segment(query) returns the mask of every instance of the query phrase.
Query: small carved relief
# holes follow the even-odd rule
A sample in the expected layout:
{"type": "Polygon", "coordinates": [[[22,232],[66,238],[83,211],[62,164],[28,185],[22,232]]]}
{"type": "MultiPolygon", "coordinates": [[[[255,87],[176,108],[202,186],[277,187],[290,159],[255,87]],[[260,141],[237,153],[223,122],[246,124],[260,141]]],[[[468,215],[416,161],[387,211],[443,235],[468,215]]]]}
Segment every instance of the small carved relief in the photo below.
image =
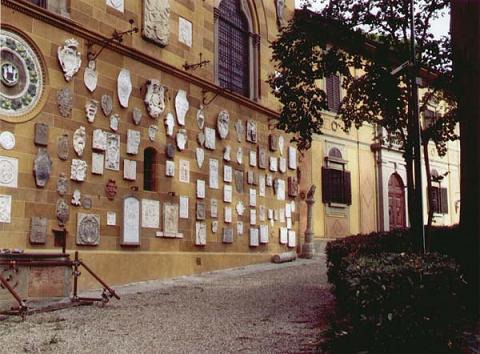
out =
{"type": "Polygon", "coordinates": [[[205,127],[205,148],[211,150],[215,150],[216,141],[216,137],[215,130],[211,128],[207,127],[205,127]]]}
{"type": "Polygon", "coordinates": [[[165,172],[167,177],[173,177],[175,173],[175,165],[174,161],[170,160],[167,160],[166,163],[166,172],[165,172]]]}
{"type": "Polygon", "coordinates": [[[268,162],[268,158],[266,149],[262,147],[258,146],[258,167],[261,169],[266,169],[268,162]]]}
{"type": "Polygon", "coordinates": [[[71,202],[71,204],[75,206],[79,206],[81,203],[81,191],[79,189],[75,189],[73,192],[71,202]]]}
{"type": "Polygon", "coordinates": [[[125,108],[128,108],[128,106],[130,95],[132,91],[132,87],[130,71],[124,68],[119,72],[119,74],[117,80],[117,92],[119,101],[121,106],[125,108]]]}
{"type": "Polygon", "coordinates": [[[270,134],[269,137],[269,147],[271,151],[277,151],[278,149],[278,136],[273,134],[270,134]]]}
{"type": "Polygon", "coordinates": [[[96,129],[93,131],[92,148],[95,150],[105,151],[107,147],[107,136],[105,132],[101,129],[96,129]]]}
{"type": "Polygon", "coordinates": [[[95,60],[90,60],[87,65],[87,66],[84,71],[84,83],[87,88],[90,92],[92,92],[96,89],[97,85],[98,78],[98,74],[96,70],[96,64],[95,60]]]}
{"type": "Polygon", "coordinates": [[[216,233],[218,230],[218,221],[214,220],[213,222],[212,220],[211,227],[212,233],[216,233]]]}
{"type": "Polygon", "coordinates": [[[87,196],[83,196],[81,200],[81,206],[85,209],[91,209],[92,207],[92,200],[91,198],[87,196]]]}
{"type": "Polygon", "coordinates": [[[124,169],[123,176],[125,180],[135,181],[136,179],[136,162],[137,161],[124,159],[124,169]]]}
{"type": "Polygon", "coordinates": [[[217,130],[219,135],[222,140],[224,139],[228,136],[229,130],[229,115],[228,111],[224,110],[223,110],[218,114],[217,121],[217,130]]]}
{"type": "Polygon", "coordinates": [[[134,106],[132,113],[132,119],[135,125],[139,125],[141,122],[143,115],[142,111],[139,108],[135,107],[134,106]]]}
{"type": "Polygon", "coordinates": [[[164,205],[164,236],[169,237],[177,237],[178,229],[178,222],[179,208],[178,204],[170,203],[166,202],[164,205]]]}
{"type": "Polygon", "coordinates": [[[127,132],[127,154],[131,154],[135,155],[138,154],[138,150],[140,143],[140,131],[139,131],[128,129],[127,132]]]}
{"type": "Polygon", "coordinates": [[[146,82],[146,92],[144,100],[145,106],[146,104],[147,111],[151,118],[157,118],[164,112],[165,106],[165,88],[161,85],[159,81],[155,79],[151,79],[146,82]]]}
{"type": "Polygon", "coordinates": [[[45,244],[46,242],[47,235],[48,219],[45,217],[39,217],[33,216],[31,219],[31,228],[30,235],[29,239],[31,244],[45,244]]]}
{"type": "Polygon", "coordinates": [[[66,203],[64,199],[59,198],[57,201],[56,206],[56,217],[58,221],[59,226],[65,226],[69,219],[70,213],[68,204],[66,203]]]}
{"type": "Polygon", "coordinates": [[[201,246],[206,245],[206,223],[204,222],[196,222],[196,232],[195,245],[201,246]]]}
{"type": "Polygon", "coordinates": [[[179,129],[176,135],[176,143],[179,150],[181,151],[185,150],[187,143],[188,138],[186,129],[179,129]]]}
{"type": "Polygon", "coordinates": [[[178,30],[179,42],[183,43],[189,47],[192,47],[192,22],[189,21],[181,17],[179,17],[179,25],[178,30]]]}
{"type": "Polygon", "coordinates": [[[92,246],[94,245],[98,245],[100,240],[100,216],[96,214],[77,213],[77,234],[76,241],[77,245],[88,245],[92,246]]]}
{"type": "Polygon", "coordinates": [[[74,150],[80,158],[82,156],[86,145],[86,134],[85,127],[82,126],[75,130],[73,137],[73,144],[74,150]]]}
{"type": "Polygon", "coordinates": [[[200,131],[197,135],[197,141],[200,147],[204,147],[205,143],[205,135],[203,131],[200,131]]]}
{"type": "Polygon", "coordinates": [[[197,200],[196,205],[196,220],[205,220],[206,216],[205,206],[205,202],[202,200],[197,200]]]}
{"type": "Polygon", "coordinates": [[[106,197],[110,200],[114,200],[117,193],[117,188],[116,181],[112,179],[109,179],[105,186],[105,193],[106,197]]]}
{"type": "Polygon", "coordinates": [[[105,160],[105,168],[111,170],[119,171],[120,167],[120,136],[116,134],[106,132],[106,136],[107,144],[105,160]]]}
{"type": "Polygon", "coordinates": [[[173,132],[175,124],[175,122],[173,114],[170,112],[168,112],[166,117],[165,120],[166,135],[171,137],[172,135],[173,137],[173,132]]]}
{"type": "Polygon", "coordinates": [[[205,121],[204,107],[201,104],[200,107],[197,111],[196,117],[197,125],[200,130],[203,130],[205,121]]]}
{"type": "Polygon", "coordinates": [[[233,171],[232,167],[228,165],[224,165],[224,182],[226,182],[231,183],[233,179],[233,171]]]}
{"type": "Polygon", "coordinates": [[[204,150],[201,148],[196,148],[196,158],[197,164],[199,168],[202,168],[204,160],[204,150]]]}
{"type": "Polygon", "coordinates": [[[242,120],[238,119],[235,124],[235,128],[237,137],[237,140],[240,144],[243,140],[243,137],[245,133],[245,131],[244,124],[242,120]]]}
{"type": "Polygon", "coordinates": [[[49,128],[47,124],[43,123],[35,123],[34,128],[34,144],[36,145],[43,146],[47,146],[48,144],[49,128]]]}
{"type": "Polygon", "coordinates": [[[148,129],[148,136],[150,140],[150,141],[154,142],[156,139],[156,135],[158,130],[158,126],[156,125],[150,125],[148,129]]]}
{"type": "Polygon", "coordinates": [[[57,192],[60,196],[64,196],[68,191],[68,179],[62,171],[59,176],[57,180],[56,186],[56,190],[57,192]]]}
{"type": "Polygon", "coordinates": [[[93,123],[95,119],[95,118],[98,108],[98,107],[99,102],[96,100],[91,99],[93,100],[88,100],[85,106],[85,111],[87,119],[89,123],[93,123]]]}
{"type": "Polygon", "coordinates": [[[181,126],[185,126],[185,118],[187,113],[189,109],[189,103],[187,97],[187,92],[183,90],[178,90],[175,100],[175,106],[178,124],[181,126]]]}
{"type": "Polygon", "coordinates": [[[239,170],[235,170],[234,173],[235,177],[235,181],[236,191],[239,193],[243,193],[244,187],[244,172],[239,170]]]}
{"type": "Polygon", "coordinates": [[[66,118],[70,117],[73,105],[73,95],[71,89],[67,87],[57,91],[57,103],[60,114],[62,117],[66,118]]]}
{"type": "Polygon", "coordinates": [[[217,199],[211,199],[210,202],[210,217],[213,218],[217,218],[218,216],[218,203],[217,199]]]}
{"type": "Polygon", "coordinates": [[[288,195],[291,197],[297,197],[299,193],[298,188],[298,181],[296,177],[288,177],[288,195]]]}
{"type": "Polygon", "coordinates": [[[106,2],[107,6],[109,6],[116,10],[122,12],[123,14],[124,10],[124,0],[107,0],[106,2]]]}
{"type": "Polygon", "coordinates": [[[257,125],[256,121],[250,119],[250,120],[247,121],[247,141],[253,143],[257,143],[257,125]]]}
{"type": "Polygon", "coordinates": [[[209,159],[209,187],[213,189],[219,189],[218,172],[218,167],[219,165],[218,160],[214,159],[209,159]]]}
{"type": "Polygon", "coordinates": [[[237,213],[239,216],[243,216],[244,215],[244,211],[245,209],[244,205],[242,201],[238,201],[235,208],[236,208],[237,213]]]}
{"type": "Polygon", "coordinates": [[[104,157],[103,153],[100,153],[92,152],[92,174],[102,175],[104,171],[104,157]]]}
{"type": "Polygon", "coordinates": [[[170,18],[170,7],[169,0],[144,0],[143,21],[143,36],[147,39],[162,46],[166,46],[168,43],[170,31],[170,26],[169,22],[170,18]]]}
{"type": "Polygon", "coordinates": [[[238,164],[242,164],[243,160],[243,150],[241,146],[240,145],[237,149],[236,158],[238,164]]]}
{"type": "Polygon", "coordinates": [[[63,47],[58,47],[57,52],[57,56],[62,69],[63,70],[65,79],[67,82],[71,80],[73,76],[77,73],[81,65],[81,55],[78,51],[79,42],[73,38],[65,40],[63,47]]]}
{"type": "Polygon", "coordinates": [[[111,96],[107,94],[103,94],[101,98],[101,107],[104,114],[107,117],[111,115],[113,110],[113,100],[111,96]]]}
{"type": "Polygon", "coordinates": [[[37,152],[36,158],[34,162],[34,172],[36,184],[37,187],[42,188],[45,186],[50,176],[52,167],[52,161],[49,156],[46,148],[39,148],[37,152]]]}
{"type": "Polygon", "coordinates": [[[81,182],[85,180],[87,171],[87,164],[85,160],[72,159],[71,166],[71,179],[77,181],[81,182]]]}
{"type": "Polygon", "coordinates": [[[57,138],[57,155],[59,159],[64,160],[62,161],[68,160],[69,156],[69,138],[68,134],[63,134],[57,138]]]}
{"type": "Polygon", "coordinates": [[[18,182],[18,159],[4,156],[0,156],[0,186],[7,187],[17,188],[18,182]]]}
{"type": "Polygon", "coordinates": [[[231,147],[232,146],[228,145],[224,148],[224,152],[223,157],[224,161],[229,161],[227,162],[231,161],[231,147]]]}
{"type": "Polygon", "coordinates": [[[119,128],[120,120],[120,116],[117,114],[112,114],[110,117],[110,128],[115,132],[117,132],[119,128]]]}

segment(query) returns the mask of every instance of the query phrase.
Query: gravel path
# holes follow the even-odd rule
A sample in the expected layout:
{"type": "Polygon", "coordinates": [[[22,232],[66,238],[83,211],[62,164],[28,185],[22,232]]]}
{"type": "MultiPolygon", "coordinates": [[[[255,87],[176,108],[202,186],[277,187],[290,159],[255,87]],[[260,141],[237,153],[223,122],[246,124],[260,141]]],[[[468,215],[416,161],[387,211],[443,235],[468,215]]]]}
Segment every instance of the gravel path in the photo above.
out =
{"type": "Polygon", "coordinates": [[[135,284],[117,289],[121,297],[120,301],[113,300],[103,308],[96,306],[83,307],[29,316],[24,322],[15,317],[0,322],[0,353],[213,353],[237,352],[254,353],[285,353],[314,352],[317,346],[320,330],[326,326],[325,316],[331,311],[333,298],[329,291],[325,271],[325,259],[323,255],[311,260],[300,260],[279,265],[269,264],[257,265],[167,280],[135,284]]]}

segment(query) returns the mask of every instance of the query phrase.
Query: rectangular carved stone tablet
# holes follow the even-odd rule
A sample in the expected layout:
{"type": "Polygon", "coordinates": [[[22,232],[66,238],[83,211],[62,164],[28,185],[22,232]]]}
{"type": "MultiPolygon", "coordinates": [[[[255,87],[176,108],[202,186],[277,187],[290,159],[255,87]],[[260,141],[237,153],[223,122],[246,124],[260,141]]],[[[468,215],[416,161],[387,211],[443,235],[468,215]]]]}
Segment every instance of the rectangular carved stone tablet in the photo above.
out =
{"type": "Polygon", "coordinates": [[[48,219],[44,217],[37,217],[35,216],[31,218],[31,222],[30,243],[33,244],[45,244],[46,242],[48,222],[48,219]]]}

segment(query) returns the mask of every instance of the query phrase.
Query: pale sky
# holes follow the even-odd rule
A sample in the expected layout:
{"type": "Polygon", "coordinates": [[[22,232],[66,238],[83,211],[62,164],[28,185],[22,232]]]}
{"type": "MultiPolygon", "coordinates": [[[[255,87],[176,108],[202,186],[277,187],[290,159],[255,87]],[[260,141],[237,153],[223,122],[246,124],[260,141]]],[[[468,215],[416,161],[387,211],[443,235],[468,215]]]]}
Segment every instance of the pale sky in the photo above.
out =
{"type": "MultiPolygon", "coordinates": [[[[432,23],[432,33],[437,37],[447,35],[449,31],[450,21],[450,16],[449,14],[447,15],[442,17],[436,20],[432,23]]],[[[305,0],[295,0],[296,7],[299,8],[304,1],[305,0]]],[[[317,10],[320,9],[320,5],[315,3],[312,7],[313,10],[317,10]]]]}

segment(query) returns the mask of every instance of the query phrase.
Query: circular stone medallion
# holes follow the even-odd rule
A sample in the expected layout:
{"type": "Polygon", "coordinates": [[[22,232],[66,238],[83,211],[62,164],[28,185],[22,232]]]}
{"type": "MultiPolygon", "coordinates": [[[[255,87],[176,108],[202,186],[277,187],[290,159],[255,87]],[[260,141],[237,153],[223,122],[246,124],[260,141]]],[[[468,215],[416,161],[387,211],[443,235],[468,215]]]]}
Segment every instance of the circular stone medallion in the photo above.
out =
{"type": "Polygon", "coordinates": [[[0,114],[2,120],[13,122],[22,122],[32,118],[35,114],[37,106],[44,95],[45,83],[46,79],[44,66],[38,54],[38,50],[25,38],[9,27],[5,27],[0,30],[0,114]]]}
{"type": "Polygon", "coordinates": [[[0,133],[0,145],[3,149],[8,150],[10,150],[14,148],[16,143],[16,140],[14,134],[8,131],[3,131],[5,132],[0,133]]]}

